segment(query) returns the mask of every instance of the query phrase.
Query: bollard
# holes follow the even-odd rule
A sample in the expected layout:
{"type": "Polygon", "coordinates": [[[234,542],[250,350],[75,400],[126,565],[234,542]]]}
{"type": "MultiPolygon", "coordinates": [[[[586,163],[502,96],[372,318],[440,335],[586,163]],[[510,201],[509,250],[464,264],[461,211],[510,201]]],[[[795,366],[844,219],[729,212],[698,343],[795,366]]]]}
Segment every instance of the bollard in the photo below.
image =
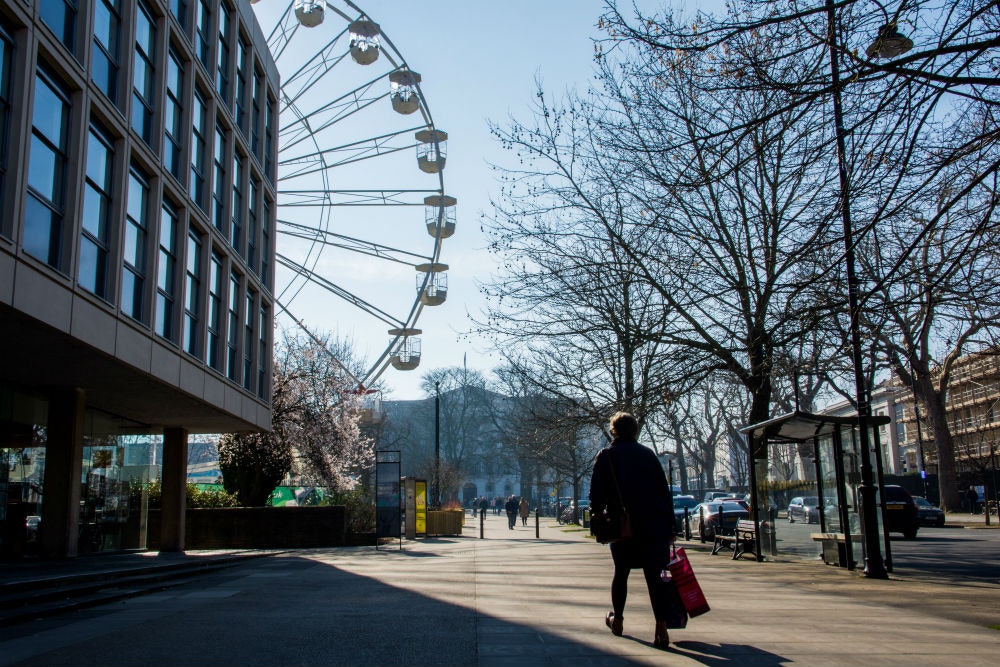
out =
{"type": "Polygon", "coordinates": [[[484,539],[484,528],[485,516],[485,512],[480,512],[480,539],[484,539]]]}
{"type": "Polygon", "coordinates": [[[536,539],[539,539],[540,535],[539,530],[539,508],[536,507],[535,514],[535,527],[536,539]]]}

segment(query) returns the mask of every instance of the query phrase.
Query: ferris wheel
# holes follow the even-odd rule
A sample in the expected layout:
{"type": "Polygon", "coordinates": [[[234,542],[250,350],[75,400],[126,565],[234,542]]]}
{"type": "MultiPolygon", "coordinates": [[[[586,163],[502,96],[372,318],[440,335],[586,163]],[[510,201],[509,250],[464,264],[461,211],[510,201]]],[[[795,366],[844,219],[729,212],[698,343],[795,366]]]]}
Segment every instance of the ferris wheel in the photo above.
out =
{"type": "Polygon", "coordinates": [[[443,304],[447,296],[447,265],[440,262],[443,240],[455,233],[455,199],[444,191],[447,134],[435,127],[420,85],[421,75],[412,70],[376,22],[350,0],[295,0],[284,5],[280,0],[251,0],[280,75],[275,289],[276,317],[286,318],[315,339],[319,331],[334,331],[361,348],[367,370],[352,373],[363,392],[390,367],[403,371],[417,368],[421,353],[421,330],[416,327],[423,308],[443,304]]]}

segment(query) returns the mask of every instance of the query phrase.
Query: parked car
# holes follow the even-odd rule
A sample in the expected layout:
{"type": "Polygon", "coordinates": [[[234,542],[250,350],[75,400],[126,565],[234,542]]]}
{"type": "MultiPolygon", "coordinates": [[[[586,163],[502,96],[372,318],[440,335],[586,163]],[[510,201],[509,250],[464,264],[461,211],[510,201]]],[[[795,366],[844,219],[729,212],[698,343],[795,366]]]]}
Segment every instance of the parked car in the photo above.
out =
{"type": "Polygon", "coordinates": [[[945,512],[939,507],[934,505],[924,497],[920,496],[913,496],[913,501],[916,503],[917,509],[918,522],[920,525],[942,527],[945,525],[945,512]]]}
{"type": "Polygon", "coordinates": [[[717,501],[701,503],[692,510],[692,533],[697,534],[702,541],[714,541],[716,533],[720,528],[720,508],[722,521],[721,530],[728,531],[734,530],[738,521],[742,519],[750,519],[749,505],[741,501],[717,501]]]}
{"type": "Polygon", "coordinates": [[[787,518],[789,523],[793,523],[798,519],[808,523],[819,523],[819,499],[815,496],[793,497],[787,509],[787,518]]]}
{"type": "Polygon", "coordinates": [[[695,498],[689,495],[673,495],[675,523],[677,535],[681,536],[685,535],[684,521],[685,517],[685,508],[689,516],[693,513],[694,509],[698,504],[695,498]]]}
{"type": "Polygon", "coordinates": [[[727,491],[716,490],[714,491],[709,491],[705,493],[702,502],[705,503],[711,502],[717,500],[721,498],[726,498],[731,496],[731,493],[727,491]]]}
{"type": "Polygon", "coordinates": [[[902,533],[905,539],[915,539],[919,528],[919,520],[917,506],[913,498],[905,488],[897,485],[887,485],[883,486],[885,504],[884,519],[886,528],[890,532],[902,533]]]}

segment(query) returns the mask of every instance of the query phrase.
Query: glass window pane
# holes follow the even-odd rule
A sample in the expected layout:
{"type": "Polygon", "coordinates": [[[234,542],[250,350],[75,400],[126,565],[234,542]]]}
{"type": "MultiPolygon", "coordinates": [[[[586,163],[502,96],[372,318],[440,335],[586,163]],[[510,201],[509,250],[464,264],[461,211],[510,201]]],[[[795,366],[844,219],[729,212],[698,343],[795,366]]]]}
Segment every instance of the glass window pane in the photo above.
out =
{"type": "Polygon", "coordinates": [[[105,197],[88,184],[85,188],[82,216],[83,229],[99,240],[105,240],[106,229],[107,209],[108,205],[105,197]]]}
{"type": "Polygon", "coordinates": [[[31,150],[29,159],[28,184],[41,195],[53,203],[61,203],[61,198],[57,188],[57,175],[61,165],[58,155],[50,146],[42,141],[36,134],[31,137],[31,150]]]}
{"type": "Polygon", "coordinates": [[[36,78],[32,122],[36,130],[48,138],[51,143],[58,146],[64,144],[64,132],[66,128],[67,116],[67,106],[61,97],[44,78],[36,78]]]}
{"type": "Polygon", "coordinates": [[[31,254],[53,266],[58,266],[58,219],[54,213],[33,195],[28,194],[24,226],[23,248],[31,254]]]}

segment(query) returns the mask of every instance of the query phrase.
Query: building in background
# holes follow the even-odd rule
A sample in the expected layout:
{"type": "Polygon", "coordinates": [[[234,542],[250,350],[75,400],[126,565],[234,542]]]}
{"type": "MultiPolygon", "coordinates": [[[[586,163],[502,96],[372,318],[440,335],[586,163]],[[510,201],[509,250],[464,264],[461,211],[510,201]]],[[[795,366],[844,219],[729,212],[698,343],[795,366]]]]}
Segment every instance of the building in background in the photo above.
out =
{"type": "Polygon", "coordinates": [[[268,429],[270,425],[278,75],[249,3],[229,0],[0,0],[0,344],[5,354],[0,373],[0,553],[9,558],[31,553],[54,557],[145,546],[143,485],[159,468],[150,453],[162,438],[163,549],[182,550],[188,434],[268,429]]]}

